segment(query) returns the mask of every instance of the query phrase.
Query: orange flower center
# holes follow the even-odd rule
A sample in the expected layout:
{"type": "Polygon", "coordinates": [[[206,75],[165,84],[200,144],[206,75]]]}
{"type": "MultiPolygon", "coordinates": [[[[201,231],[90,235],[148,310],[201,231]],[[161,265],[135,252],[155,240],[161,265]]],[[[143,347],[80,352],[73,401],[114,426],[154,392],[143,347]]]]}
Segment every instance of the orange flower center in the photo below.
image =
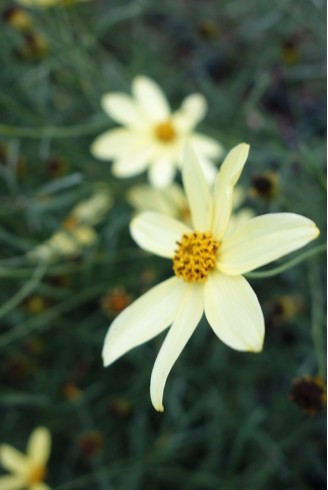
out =
{"type": "Polygon", "coordinates": [[[190,234],[184,234],[179,242],[177,242],[178,246],[173,259],[173,269],[176,276],[181,278],[186,282],[196,282],[200,283],[205,282],[210,271],[215,267],[217,256],[217,251],[220,243],[214,239],[211,232],[194,232],[190,234]]]}
{"type": "Polygon", "coordinates": [[[155,128],[155,134],[156,138],[160,140],[161,142],[168,143],[174,140],[176,136],[176,132],[172,124],[168,121],[166,121],[166,122],[158,124],[155,128]]]}
{"type": "Polygon", "coordinates": [[[27,476],[27,483],[28,485],[32,485],[40,482],[44,480],[45,477],[47,472],[46,468],[42,465],[34,465],[30,470],[27,476]]]}

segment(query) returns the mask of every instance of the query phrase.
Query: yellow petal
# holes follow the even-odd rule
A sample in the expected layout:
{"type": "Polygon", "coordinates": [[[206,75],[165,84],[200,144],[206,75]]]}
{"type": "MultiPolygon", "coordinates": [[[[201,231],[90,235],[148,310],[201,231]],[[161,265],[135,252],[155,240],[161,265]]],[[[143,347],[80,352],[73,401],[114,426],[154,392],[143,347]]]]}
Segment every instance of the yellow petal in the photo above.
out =
{"type": "Polygon", "coordinates": [[[0,447],[0,461],[3,467],[8,470],[20,474],[24,474],[28,466],[28,461],[26,456],[22,453],[11,446],[3,443],[0,447]]]}
{"type": "Polygon", "coordinates": [[[165,95],[158,84],[154,81],[144,76],[138,76],[133,80],[132,87],[132,92],[135,97],[139,107],[142,112],[154,121],[163,122],[169,118],[171,111],[165,95]]]}
{"type": "Polygon", "coordinates": [[[165,385],[168,375],[177,359],[196,328],[203,314],[203,285],[197,284],[192,285],[188,285],[184,295],[180,300],[180,304],[174,322],[167,335],[163,343],[154,365],[151,378],[150,391],[152,403],[154,407],[157,411],[163,411],[163,394],[165,385]]]}
{"type": "Polygon", "coordinates": [[[49,458],[51,450],[51,437],[50,433],[48,429],[44,427],[37,427],[32,433],[28,442],[27,451],[28,456],[34,462],[42,465],[46,464],[49,458]]]}
{"type": "Polygon", "coordinates": [[[173,323],[176,314],[187,286],[185,282],[173,277],[156,286],[142,296],[124,310],[114,321],[111,325],[106,336],[103,349],[103,359],[105,367],[121,356],[130,350],[146,342],[156,336],[173,323]]]}
{"type": "Polygon", "coordinates": [[[117,177],[127,177],[134,176],[138,174],[143,172],[148,166],[150,162],[152,151],[151,146],[139,150],[133,153],[130,153],[121,157],[114,161],[112,169],[113,174],[117,177]]]}
{"type": "Polygon", "coordinates": [[[276,213],[256,217],[246,222],[236,229],[232,234],[225,237],[220,248],[218,260],[218,269],[226,274],[233,275],[243,274],[276,260],[283,256],[304,246],[319,235],[319,231],[314,222],[300,215],[289,213],[276,213]]]}
{"type": "Polygon", "coordinates": [[[238,180],[247,159],[249,149],[249,145],[242,143],[232,149],[226,157],[221,167],[216,179],[214,191],[214,215],[212,231],[216,239],[220,241],[227,229],[233,205],[233,193],[234,187],[238,180]]]}
{"type": "Polygon", "coordinates": [[[132,153],[140,148],[140,135],[137,133],[125,128],[116,128],[118,129],[109,130],[98,136],[92,144],[90,150],[94,157],[104,160],[108,160],[132,153]]]}
{"type": "Polygon", "coordinates": [[[209,276],[205,286],[204,296],[205,308],[205,314],[208,321],[216,335],[226,344],[232,348],[241,351],[245,351],[258,352],[262,350],[264,335],[264,321],[262,311],[256,295],[246,280],[242,276],[233,277],[227,276],[215,271],[209,276]]]}
{"type": "Polygon", "coordinates": [[[101,103],[104,110],[111,118],[117,122],[129,127],[139,128],[145,126],[145,119],[133,99],[129,96],[123,93],[117,93],[114,92],[106,94],[102,97],[101,103]]]}
{"type": "Polygon", "coordinates": [[[173,116],[173,122],[175,127],[182,131],[187,132],[191,131],[204,117],[206,113],[207,109],[207,104],[206,100],[204,96],[200,94],[191,94],[184,99],[178,111],[175,112],[173,116]]]}
{"type": "Polygon", "coordinates": [[[177,249],[177,241],[179,241],[184,233],[192,233],[191,229],[181,222],[170,217],[158,213],[148,212],[144,212],[137,216],[131,221],[130,228],[130,233],[139,246],[146,250],[162,257],[173,258],[175,250],[177,249]]]}
{"type": "Polygon", "coordinates": [[[209,188],[199,164],[197,157],[191,146],[187,144],[185,152],[185,159],[182,171],[183,182],[188,201],[191,214],[191,219],[193,227],[196,231],[209,231],[210,229],[212,218],[212,211],[213,203],[209,188]]]}
{"type": "Polygon", "coordinates": [[[22,476],[18,476],[14,475],[15,476],[1,476],[0,479],[0,489],[3,490],[23,490],[23,488],[27,488],[25,486],[25,480],[22,476]]]}
{"type": "Polygon", "coordinates": [[[173,160],[170,156],[162,155],[162,156],[153,161],[149,169],[149,180],[152,185],[159,189],[167,188],[166,187],[171,184],[174,179],[176,171],[176,167],[173,160]]]}

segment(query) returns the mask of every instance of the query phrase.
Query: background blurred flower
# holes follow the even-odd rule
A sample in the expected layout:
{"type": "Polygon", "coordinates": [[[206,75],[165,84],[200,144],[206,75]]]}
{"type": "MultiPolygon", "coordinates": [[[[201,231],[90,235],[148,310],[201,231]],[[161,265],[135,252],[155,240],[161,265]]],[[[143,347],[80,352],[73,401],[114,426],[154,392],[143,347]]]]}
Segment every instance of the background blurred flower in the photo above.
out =
{"type": "Polygon", "coordinates": [[[325,382],[319,376],[311,376],[306,374],[300,378],[293,380],[292,387],[290,393],[289,398],[305,412],[310,415],[314,415],[326,407],[327,401],[327,390],[325,382]]]}
{"type": "Polygon", "coordinates": [[[165,187],[173,181],[177,168],[181,168],[184,144],[188,140],[198,154],[205,176],[210,180],[214,179],[215,171],[212,160],[218,158],[222,153],[222,146],[210,137],[194,132],[195,126],[203,119],[207,109],[206,99],[200,94],[192,94],[184,100],[179,110],[172,112],[166,97],[157,83],[144,76],[137,76],[132,83],[133,98],[123,93],[109,93],[104,95],[101,102],[104,110],[111,118],[126,127],[107,131],[96,139],[91,147],[91,152],[95,157],[105,160],[114,159],[112,173],[117,177],[127,177],[136,175],[148,169],[148,173],[151,184],[157,187],[165,187]]]}
{"type": "Polygon", "coordinates": [[[32,260],[56,261],[60,258],[67,257],[75,257],[80,255],[86,248],[94,246],[97,241],[97,234],[93,227],[104,219],[106,213],[112,205],[112,196],[105,187],[96,185],[96,193],[88,199],[82,201],[74,207],[62,224],[62,228],[57,231],[47,240],[32,250],[28,252],[27,256],[32,260]]]}
{"type": "Polygon", "coordinates": [[[3,467],[12,472],[12,476],[0,476],[0,488],[3,490],[23,490],[27,488],[29,490],[50,490],[49,486],[43,482],[47,472],[46,465],[50,456],[51,446],[51,436],[49,430],[43,427],[38,427],[32,433],[28,441],[26,455],[9,445],[3,443],[0,447],[0,461],[3,467]]]}
{"type": "Polygon", "coordinates": [[[249,220],[233,231],[227,233],[232,210],[234,188],[241,174],[249,152],[249,145],[241,144],[230,151],[218,172],[213,193],[207,184],[195,154],[190,149],[186,154],[182,176],[191,214],[191,227],[168,216],[150,212],[142,213],[132,220],[130,229],[133,238],[141,247],[160,256],[172,259],[175,276],[154,287],[122,312],[113,322],[106,336],[103,351],[103,358],[105,367],[131,349],[151,339],[172,325],[159,352],[152,372],[150,388],[152,402],[156,410],[163,411],[163,392],[168,374],[199,323],[204,312],[209,323],[216,335],[231,348],[241,351],[258,352],[262,350],[264,334],[264,319],[258,299],[243,275],[302,247],[318,236],[319,231],[312,221],[300,215],[289,213],[279,213],[263,215],[249,220]]]}
{"type": "MultiPolygon", "coordinates": [[[[143,185],[133,186],[127,193],[127,200],[138,212],[147,211],[152,211],[167,215],[177,219],[189,225],[191,224],[191,214],[187,198],[181,186],[174,183],[163,189],[154,188],[148,185],[143,185]]],[[[243,208],[236,212],[236,209],[241,206],[246,196],[244,190],[240,187],[236,187],[234,192],[233,201],[233,208],[235,212],[231,217],[229,225],[229,231],[232,231],[238,225],[254,216],[254,212],[249,208],[243,208]]]]}

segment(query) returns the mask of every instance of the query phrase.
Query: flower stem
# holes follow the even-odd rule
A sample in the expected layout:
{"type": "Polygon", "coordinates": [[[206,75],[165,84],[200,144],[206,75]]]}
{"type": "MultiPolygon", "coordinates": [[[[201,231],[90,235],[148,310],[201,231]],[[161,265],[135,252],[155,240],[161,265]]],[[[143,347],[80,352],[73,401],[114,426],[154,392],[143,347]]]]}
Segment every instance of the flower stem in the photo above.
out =
{"type": "Polygon", "coordinates": [[[318,370],[318,374],[324,381],[326,378],[326,369],[325,342],[323,332],[324,319],[323,314],[324,309],[320,273],[318,265],[312,260],[308,265],[308,272],[309,290],[311,298],[311,330],[315,353],[316,355],[318,370]]]}
{"type": "Polygon", "coordinates": [[[30,280],[13,296],[5,303],[1,306],[0,311],[0,318],[4,316],[18,305],[24,299],[37,287],[40,282],[46,271],[47,266],[45,263],[41,263],[35,270],[30,280]]]}
{"type": "Polygon", "coordinates": [[[252,272],[245,274],[246,277],[254,279],[260,279],[274,276],[283,272],[308,259],[309,258],[319,254],[323,252],[327,249],[327,244],[323,244],[312,248],[304,253],[299,255],[293,259],[275,268],[260,272],[252,272]]]}

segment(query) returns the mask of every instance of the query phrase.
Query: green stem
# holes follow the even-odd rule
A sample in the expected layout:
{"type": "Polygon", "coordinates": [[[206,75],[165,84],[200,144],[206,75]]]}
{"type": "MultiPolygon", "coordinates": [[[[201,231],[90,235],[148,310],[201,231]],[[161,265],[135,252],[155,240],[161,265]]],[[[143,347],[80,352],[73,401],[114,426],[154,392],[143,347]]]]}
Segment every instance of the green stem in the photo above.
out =
{"type": "Polygon", "coordinates": [[[24,299],[37,287],[45,273],[48,266],[44,263],[41,263],[35,270],[30,280],[9,300],[1,306],[0,311],[0,318],[4,316],[18,305],[24,299]]]}
{"type": "Polygon", "coordinates": [[[61,315],[67,313],[77,307],[82,303],[96,297],[108,288],[108,283],[104,284],[100,284],[94,287],[84,290],[62,303],[48,310],[44,313],[36,316],[18,325],[0,336],[0,348],[27,336],[32,332],[41,330],[47,328],[51,323],[53,321],[61,315]]]}
{"type": "Polygon", "coordinates": [[[316,355],[319,376],[324,380],[326,377],[326,364],[325,347],[326,343],[324,339],[323,330],[324,321],[323,314],[324,309],[321,284],[320,271],[317,263],[311,262],[308,267],[309,290],[311,298],[311,330],[314,347],[316,355]]]}
{"type": "Polygon", "coordinates": [[[284,264],[272,269],[266,271],[260,272],[252,272],[245,274],[246,277],[254,279],[260,279],[274,276],[283,272],[308,259],[309,258],[319,254],[323,252],[327,249],[327,244],[323,244],[315,247],[292,259],[284,264]]]}
{"type": "Polygon", "coordinates": [[[72,126],[62,127],[51,126],[34,128],[14,126],[1,124],[0,127],[0,135],[4,136],[37,139],[48,138],[67,138],[85,136],[106,129],[107,125],[103,122],[97,122],[72,126]]]}

